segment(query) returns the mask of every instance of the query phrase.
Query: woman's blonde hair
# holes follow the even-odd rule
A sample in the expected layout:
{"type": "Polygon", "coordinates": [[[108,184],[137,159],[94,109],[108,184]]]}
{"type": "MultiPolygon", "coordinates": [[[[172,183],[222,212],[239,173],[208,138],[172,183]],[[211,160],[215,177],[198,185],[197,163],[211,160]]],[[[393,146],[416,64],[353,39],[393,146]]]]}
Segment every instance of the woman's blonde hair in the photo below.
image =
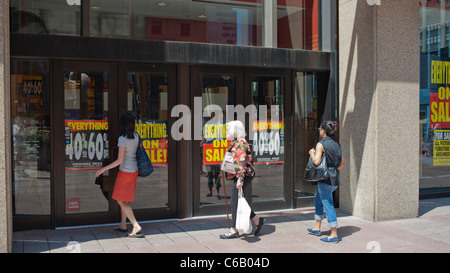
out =
{"type": "Polygon", "coordinates": [[[227,123],[226,130],[227,139],[244,138],[246,137],[246,133],[245,128],[242,122],[238,120],[234,121],[231,121],[227,123]]]}

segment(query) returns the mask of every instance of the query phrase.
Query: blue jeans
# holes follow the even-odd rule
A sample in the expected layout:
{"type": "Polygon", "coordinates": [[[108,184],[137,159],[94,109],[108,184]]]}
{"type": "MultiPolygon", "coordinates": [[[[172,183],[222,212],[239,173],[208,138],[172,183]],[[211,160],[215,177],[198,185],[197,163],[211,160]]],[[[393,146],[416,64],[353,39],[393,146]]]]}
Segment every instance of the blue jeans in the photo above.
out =
{"type": "Polygon", "coordinates": [[[338,186],[332,186],[321,182],[317,183],[318,188],[318,192],[316,196],[314,201],[315,209],[315,220],[323,220],[323,211],[325,210],[327,221],[331,229],[338,226],[336,215],[334,207],[333,202],[332,192],[337,189],[338,186]]]}

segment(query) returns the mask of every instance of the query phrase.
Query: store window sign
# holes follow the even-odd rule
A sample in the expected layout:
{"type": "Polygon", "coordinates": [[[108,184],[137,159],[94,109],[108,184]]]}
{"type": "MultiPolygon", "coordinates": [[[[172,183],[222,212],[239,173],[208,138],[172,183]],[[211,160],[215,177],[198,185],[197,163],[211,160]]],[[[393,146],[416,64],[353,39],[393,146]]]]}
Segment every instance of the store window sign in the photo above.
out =
{"type": "MultiPolygon", "coordinates": [[[[108,159],[109,148],[108,135],[108,121],[104,120],[65,120],[65,127],[66,161],[66,170],[95,169],[101,168],[108,159]]],[[[135,125],[136,132],[140,135],[142,143],[154,166],[163,166],[167,165],[168,146],[167,121],[160,121],[149,121],[145,123],[135,125]]]]}
{"type": "Polygon", "coordinates": [[[441,59],[436,59],[430,60],[430,71],[429,80],[430,92],[429,96],[430,100],[429,122],[429,126],[434,135],[433,140],[433,166],[446,166],[450,165],[450,59],[441,59]]]}
{"type": "Polygon", "coordinates": [[[76,5],[79,6],[81,5],[81,0],[66,0],[67,4],[70,6],[76,5]]]}
{"type": "Polygon", "coordinates": [[[108,160],[108,122],[105,120],[65,120],[65,133],[66,155],[66,169],[96,169],[103,166],[103,161],[108,160]]]}
{"type": "Polygon", "coordinates": [[[231,143],[231,140],[226,140],[226,124],[221,122],[217,122],[209,123],[211,122],[206,122],[203,127],[203,138],[201,143],[203,151],[203,165],[209,166],[220,165],[222,162],[227,149],[231,143]]]}
{"type": "Polygon", "coordinates": [[[284,163],[284,121],[255,121],[252,123],[251,134],[253,135],[253,139],[252,143],[253,145],[252,149],[254,153],[253,159],[255,164],[283,163],[284,163]]]}
{"type": "MultiPolygon", "coordinates": [[[[251,145],[254,164],[259,164],[284,163],[284,121],[254,121],[252,124],[251,131],[252,139],[250,142],[251,145]]],[[[203,152],[203,165],[213,166],[221,164],[225,154],[231,143],[231,140],[226,140],[226,124],[216,122],[214,123],[205,123],[203,129],[203,138],[201,144],[203,152]]]]}
{"type": "Polygon", "coordinates": [[[438,129],[446,128],[450,129],[450,60],[431,60],[430,71],[430,128],[440,128],[438,129]]]}
{"type": "Polygon", "coordinates": [[[168,156],[168,142],[167,125],[167,121],[163,120],[159,120],[155,121],[148,121],[145,123],[140,123],[135,125],[135,129],[138,133],[141,139],[143,145],[151,161],[154,166],[163,166],[167,165],[168,161],[167,154],[168,156]]]}
{"type": "Polygon", "coordinates": [[[65,202],[67,202],[67,212],[76,212],[80,211],[80,199],[78,198],[71,198],[73,199],[69,199],[65,202]]]}
{"type": "Polygon", "coordinates": [[[434,146],[433,151],[433,165],[437,166],[441,166],[450,165],[450,130],[435,130],[434,134],[435,134],[433,146],[434,146]]]}

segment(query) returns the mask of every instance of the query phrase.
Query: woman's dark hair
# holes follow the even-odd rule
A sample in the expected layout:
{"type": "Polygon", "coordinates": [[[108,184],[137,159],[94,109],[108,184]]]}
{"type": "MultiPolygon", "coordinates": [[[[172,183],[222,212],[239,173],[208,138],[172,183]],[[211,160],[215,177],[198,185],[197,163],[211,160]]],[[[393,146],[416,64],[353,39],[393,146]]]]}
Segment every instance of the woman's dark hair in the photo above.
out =
{"type": "Polygon", "coordinates": [[[321,128],[325,131],[326,135],[330,137],[334,137],[338,126],[336,121],[323,121],[321,124],[320,128],[321,128]]]}
{"type": "Polygon", "coordinates": [[[125,136],[129,139],[134,139],[135,125],[135,117],[130,113],[125,113],[121,116],[120,121],[120,128],[119,135],[122,136],[126,137],[125,136]]]}

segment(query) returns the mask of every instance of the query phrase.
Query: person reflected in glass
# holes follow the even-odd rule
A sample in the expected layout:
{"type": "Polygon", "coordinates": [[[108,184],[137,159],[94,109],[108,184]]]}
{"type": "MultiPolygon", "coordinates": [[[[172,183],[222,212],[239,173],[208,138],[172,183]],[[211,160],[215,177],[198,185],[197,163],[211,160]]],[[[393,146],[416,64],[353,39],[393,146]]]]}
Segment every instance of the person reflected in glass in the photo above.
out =
{"type": "Polygon", "coordinates": [[[339,243],[339,238],[337,232],[338,223],[334,206],[332,193],[337,189],[340,184],[339,175],[338,171],[344,167],[345,163],[343,158],[341,145],[335,139],[335,135],[338,128],[336,121],[323,121],[318,130],[322,139],[317,143],[316,148],[312,148],[309,153],[314,164],[316,165],[320,164],[323,154],[325,154],[327,162],[328,170],[330,177],[328,181],[319,182],[317,183],[318,191],[314,201],[315,209],[315,227],[307,229],[309,234],[319,236],[321,235],[321,226],[323,218],[323,212],[325,211],[328,224],[331,230],[330,236],[320,239],[321,241],[339,243]]]}
{"type": "MultiPolygon", "coordinates": [[[[227,123],[226,130],[227,139],[232,141],[230,146],[231,153],[233,157],[236,174],[226,173],[227,181],[233,183],[231,199],[231,207],[232,215],[231,228],[226,234],[220,235],[220,239],[226,239],[239,238],[239,233],[236,227],[236,223],[239,189],[243,189],[244,196],[250,206],[249,198],[251,194],[250,188],[250,184],[253,179],[253,177],[245,175],[245,169],[248,163],[252,161],[251,154],[246,152],[250,150],[249,145],[245,138],[246,134],[244,125],[239,121],[232,121],[227,123]]],[[[264,223],[264,218],[257,216],[252,209],[249,217],[254,221],[256,228],[254,235],[257,236],[261,229],[264,223]]]]}
{"type": "Polygon", "coordinates": [[[18,175],[19,176],[24,177],[28,177],[28,174],[24,171],[24,167],[22,164],[22,160],[24,156],[24,151],[23,146],[24,148],[25,131],[26,129],[23,122],[19,116],[16,116],[14,120],[13,129],[13,137],[14,165],[14,169],[18,171],[14,173],[18,175]]]}
{"type": "MultiPolygon", "coordinates": [[[[213,106],[209,105],[204,108],[204,115],[209,116],[213,115],[213,118],[205,122],[204,127],[204,136],[201,142],[202,149],[204,144],[210,144],[215,142],[213,141],[220,141],[224,139],[223,132],[224,132],[223,128],[224,124],[222,111],[213,111],[218,109],[213,106]]],[[[212,192],[213,186],[216,190],[216,196],[220,201],[221,197],[219,192],[221,185],[221,179],[219,175],[220,169],[220,165],[206,165],[207,175],[207,184],[209,191],[206,195],[208,197],[214,196],[212,192]]],[[[203,149],[202,152],[203,159],[207,158],[203,149]]]]}
{"type": "Polygon", "coordinates": [[[138,172],[136,153],[139,143],[139,139],[138,134],[135,130],[135,117],[130,113],[124,113],[120,119],[120,130],[118,142],[118,158],[110,164],[97,171],[95,175],[98,177],[106,171],[119,166],[119,172],[116,179],[113,191],[112,198],[117,201],[121,209],[121,223],[114,229],[123,232],[128,232],[126,225],[126,219],[128,218],[133,226],[132,231],[127,235],[130,237],[143,238],[142,228],[138,223],[135,217],[129,202],[134,201],[134,196],[138,172]]]}

